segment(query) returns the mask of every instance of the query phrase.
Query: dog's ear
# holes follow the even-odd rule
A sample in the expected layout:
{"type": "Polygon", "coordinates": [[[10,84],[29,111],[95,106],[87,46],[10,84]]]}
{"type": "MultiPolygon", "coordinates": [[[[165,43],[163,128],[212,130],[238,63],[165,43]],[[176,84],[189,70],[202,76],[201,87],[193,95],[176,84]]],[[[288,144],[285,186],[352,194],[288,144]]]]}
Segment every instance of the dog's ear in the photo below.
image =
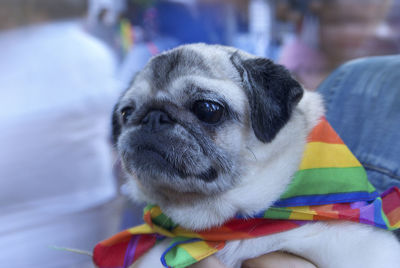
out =
{"type": "Polygon", "coordinates": [[[114,106],[112,114],[112,132],[111,134],[112,142],[115,146],[117,144],[118,138],[121,133],[121,124],[119,119],[118,104],[118,103],[114,106]]]}
{"type": "Polygon", "coordinates": [[[282,66],[274,63],[268,59],[262,58],[242,59],[236,51],[230,59],[242,78],[242,82],[248,98],[251,111],[251,123],[255,134],[258,139],[264,143],[269,142],[276,136],[279,131],[288,121],[294,108],[300,100],[303,94],[303,89],[299,83],[293,79],[288,70],[282,66]]]}

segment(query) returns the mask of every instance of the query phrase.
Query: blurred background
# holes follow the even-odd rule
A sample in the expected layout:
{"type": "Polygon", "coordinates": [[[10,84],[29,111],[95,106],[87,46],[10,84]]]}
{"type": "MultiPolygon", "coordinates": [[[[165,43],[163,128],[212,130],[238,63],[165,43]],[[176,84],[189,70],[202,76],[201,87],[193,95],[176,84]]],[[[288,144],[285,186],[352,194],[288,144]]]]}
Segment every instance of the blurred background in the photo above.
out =
{"type": "Polygon", "coordinates": [[[197,42],[230,45],[260,56],[267,57],[286,66],[307,89],[315,90],[324,78],[342,63],[355,58],[378,55],[398,54],[400,50],[400,0],[394,0],[148,0],[0,0],[0,233],[0,267],[92,267],[90,257],[61,250],[56,247],[75,248],[90,252],[96,243],[125,228],[140,222],[141,208],[127,200],[124,193],[124,180],[110,142],[110,116],[112,107],[122,90],[126,88],[133,76],[152,56],[181,44],[197,42]]]}

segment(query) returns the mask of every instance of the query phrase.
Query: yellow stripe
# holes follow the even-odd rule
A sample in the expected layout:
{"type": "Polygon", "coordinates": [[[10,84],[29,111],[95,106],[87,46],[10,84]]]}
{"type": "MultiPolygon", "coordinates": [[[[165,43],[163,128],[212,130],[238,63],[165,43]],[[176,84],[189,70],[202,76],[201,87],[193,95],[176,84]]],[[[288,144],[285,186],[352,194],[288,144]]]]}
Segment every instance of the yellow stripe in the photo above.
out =
{"type": "Polygon", "coordinates": [[[132,234],[145,234],[154,233],[154,230],[147,224],[143,224],[132,228],[129,228],[128,231],[132,234]]]}
{"type": "Polygon", "coordinates": [[[349,167],[356,167],[361,166],[360,162],[359,162],[345,145],[341,144],[331,144],[320,142],[311,142],[306,145],[306,149],[303,156],[303,159],[300,166],[300,170],[318,168],[329,168],[336,167],[340,168],[349,167]]]}
{"type": "Polygon", "coordinates": [[[313,220],[314,215],[316,215],[316,213],[314,210],[310,210],[309,206],[305,206],[301,207],[289,207],[288,209],[292,210],[292,211],[289,217],[290,220],[313,220]]]}
{"type": "Polygon", "coordinates": [[[167,230],[160,227],[156,225],[153,225],[153,228],[151,227],[147,224],[143,224],[139,226],[138,226],[128,229],[129,233],[134,234],[145,234],[156,233],[169,237],[175,237],[176,235],[167,230]]]}
{"type": "Polygon", "coordinates": [[[160,208],[161,207],[155,206],[151,208],[150,211],[152,218],[155,218],[162,214],[162,212],[160,208]]]}
{"type": "Polygon", "coordinates": [[[185,229],[180,226],[178,226],[172,231],[174,235],[179,236],[186,237],[199,238],[203,238],[198,233],[189,231],[190,230],[185,229]]]}
{"type": "Polygon", "coordinates": [[[197,241],[199,242],[185,243],[178,246],[186,250],[192,257],[198,261],[199,261],[213,254],[219,250],[216,249],[211,247],[210,248],[208,244],[203,241],[197,241]]]}

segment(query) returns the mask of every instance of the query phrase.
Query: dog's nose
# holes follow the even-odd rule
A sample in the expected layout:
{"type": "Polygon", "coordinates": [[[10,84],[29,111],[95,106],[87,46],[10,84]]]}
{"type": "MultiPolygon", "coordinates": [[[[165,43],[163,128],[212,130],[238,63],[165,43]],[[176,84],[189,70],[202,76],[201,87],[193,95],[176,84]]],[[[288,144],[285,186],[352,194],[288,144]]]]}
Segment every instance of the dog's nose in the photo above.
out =
{"type": "Polygon", "coordinates": [[[141,122],[142,126],[152,131],[157,131],[165,129],[169,127],[173,126],[174,122],[169,116],[166,112],[159,110],[152,110],[143,118],[141,122]]]}

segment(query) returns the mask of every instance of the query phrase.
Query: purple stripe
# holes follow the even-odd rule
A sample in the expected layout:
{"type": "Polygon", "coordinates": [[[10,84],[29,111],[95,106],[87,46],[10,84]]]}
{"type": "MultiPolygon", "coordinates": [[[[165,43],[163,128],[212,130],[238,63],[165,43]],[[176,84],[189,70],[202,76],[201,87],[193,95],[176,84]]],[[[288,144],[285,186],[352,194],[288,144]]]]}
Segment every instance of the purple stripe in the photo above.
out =
{"type": "Polygon", "coordinates": [[[126,250],[123,268],[125,268],[129,267],[132,263],[136,252],[136,248],[139,240],[140,240],[141,235],[134,235],[131,239],[126,250]]]}
{"type": "Polygon", "coordinates": [[[373,202],[372,204],[365,206],[361,208],[359,208],[360,212],[360,223],[368,224],[373,225],[374,223],[374,207],[373,202]]]}
{"type": "Polygon", "coordinates": [[[358,202],[354,202],[350,204],[350,207],[353,209],[358,209],[366,206],[367,204],[368,206],[368,203],[364,201],[360,201],[358,202]]]}
{"type": "Polygon", "coordinates": [[[383,197],[392,192],[395,191],[396,187],[397,186],[392,186],[392,187],[388,189],[381,194],[381,197],[383,197]]]}
{"type": "Polygon", "coordinates": [[[316,222],[312,220],[290,220],[290,221],[295,223],[296,224],[300,226],[302,226],[311,222],[316,222]]]}

